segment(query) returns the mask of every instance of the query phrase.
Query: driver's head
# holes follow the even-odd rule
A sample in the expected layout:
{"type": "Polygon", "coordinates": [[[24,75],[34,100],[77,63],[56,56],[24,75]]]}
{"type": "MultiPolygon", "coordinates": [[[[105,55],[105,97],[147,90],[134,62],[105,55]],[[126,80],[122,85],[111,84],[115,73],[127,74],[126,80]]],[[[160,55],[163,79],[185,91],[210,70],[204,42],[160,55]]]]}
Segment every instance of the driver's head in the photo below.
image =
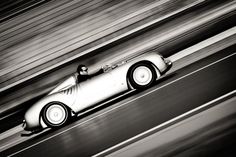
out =
{"type": "Polygon", "coordinates": [[[81,75],[88,75],[88,68],[84,65],[79,65],[77,69],[78,74],[81,75]]]}

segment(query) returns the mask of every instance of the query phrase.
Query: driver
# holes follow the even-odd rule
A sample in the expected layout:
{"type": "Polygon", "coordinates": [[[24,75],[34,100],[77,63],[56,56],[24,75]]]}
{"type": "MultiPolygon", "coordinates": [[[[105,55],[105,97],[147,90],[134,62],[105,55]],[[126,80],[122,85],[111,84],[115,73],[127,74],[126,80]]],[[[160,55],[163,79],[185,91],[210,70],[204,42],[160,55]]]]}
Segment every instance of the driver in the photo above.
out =
{"type": "Polygon", "coordinates": [[[80,82],[87,80],[89,76],[88,73],[88,68],[84,65],[79,65],[77,68],[77,73],[78,73],[77,77],[77,81],[80,82]]]}
{"type": "Polygon", "coordinates": [[[100,74],[105,73],[103,72],[110,68],[110,67],[111,66],[107,65],[104,67],[103,67],[99,70],[91,74],[88,73],[88,69],[87,66],[86,66],[82,64],[78,66],[77,69],[77,82],[79,83],[88,79],[89,78],[91,78],[100,74]]]}

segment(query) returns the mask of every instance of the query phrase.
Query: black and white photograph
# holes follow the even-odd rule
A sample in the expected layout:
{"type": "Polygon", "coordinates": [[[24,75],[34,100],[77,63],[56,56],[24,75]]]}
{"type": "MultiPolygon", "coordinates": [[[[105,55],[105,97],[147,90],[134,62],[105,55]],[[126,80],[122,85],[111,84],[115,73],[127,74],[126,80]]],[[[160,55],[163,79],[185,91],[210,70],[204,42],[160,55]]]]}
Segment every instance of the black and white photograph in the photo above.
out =
{"type": "Polygon", "coordinates": [[[0,0],[0,157],[236,157],[236,0],[0,0]]]}

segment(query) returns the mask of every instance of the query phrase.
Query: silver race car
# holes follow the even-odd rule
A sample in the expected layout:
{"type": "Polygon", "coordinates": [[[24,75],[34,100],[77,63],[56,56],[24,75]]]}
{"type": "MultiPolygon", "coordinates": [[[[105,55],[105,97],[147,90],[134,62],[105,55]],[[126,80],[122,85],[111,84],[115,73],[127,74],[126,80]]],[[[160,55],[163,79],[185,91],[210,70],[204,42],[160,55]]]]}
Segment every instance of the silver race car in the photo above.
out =
{"type": "Polygon", "coordinates": [[[77,77],[73,75],[60,84],[46,96],[30,107],[25,114],[23,124],[24,130],[30,131],[39,130],[45,128],[53,128],[60,127],[66,124],[71,117],[76,115],[82,111],[86,111],[86,109],[91,108],[98,105],[102,102],[120,93],[135,89],[145,89],[151,85],[171,68],[172,62],[155,53],[148,53],[137,57],[131,58],[121,62],[112,65],[108,67],[110,68],[105,68],[101,74],[91,77],[85,81],[79,82],[77,81],[77,77]]]}

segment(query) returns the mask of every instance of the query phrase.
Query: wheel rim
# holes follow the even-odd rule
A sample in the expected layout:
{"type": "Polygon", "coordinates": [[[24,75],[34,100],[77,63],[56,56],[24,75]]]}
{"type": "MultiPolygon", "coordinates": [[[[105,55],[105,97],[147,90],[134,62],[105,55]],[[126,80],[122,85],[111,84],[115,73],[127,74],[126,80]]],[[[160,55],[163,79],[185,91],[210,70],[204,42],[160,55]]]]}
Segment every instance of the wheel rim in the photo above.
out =
{"type": "Polygon", "coordinates": [[[142,85],[146,85],[150,83],[152,79],[153,75],[151,71],[148,67],[144,66],[139,66],[141,67],[137,67],[134,71],[133,74],[133,78],[136,84],[144,86],[142,85]]]}
{"type": "Polygon", "coordinates": [[[58,105],[54,104],[56,105],[52,105],[47,109],[46,114],[47,120],[51,123],[55,125],[63,123],[64,120],[65,122],[66,116],[66,112],[64,108],[62,106],[58,105]]]}

